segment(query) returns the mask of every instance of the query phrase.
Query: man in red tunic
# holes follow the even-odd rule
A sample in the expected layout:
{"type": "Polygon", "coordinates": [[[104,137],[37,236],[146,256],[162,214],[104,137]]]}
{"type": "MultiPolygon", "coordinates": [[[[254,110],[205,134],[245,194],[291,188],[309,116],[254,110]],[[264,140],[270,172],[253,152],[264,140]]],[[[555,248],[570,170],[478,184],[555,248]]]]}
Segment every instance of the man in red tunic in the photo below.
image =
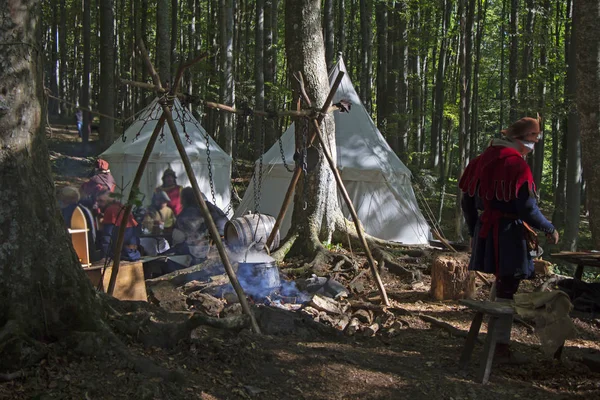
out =
{"type": "MultiPolygon", "coordinates": [[[[531,153],[541,134],[539,120],[529,117],[518,120],[502,132],[504,136],[498,139],[493,139],[488,148],[479,156],[470,162],[459,181],[459,187],[464,193],[461,205],[472,241],[472,251],[469,269],[489,273],[496,274],[496,291],[497,301],[511,301],[519,286],[520,280],[530,278],[534,273],[533,256],[538,251],[533,228],[545,233],[550,243],[557,243],[560,237],[554,227],[542,214],[537,205],[533,175],[525,159],[526,155],[531,153]]],[[[497,355],[510,361],[517,361],[509,347],[511,324],[505,326],[498,326],[498,336],[497,355]]]]}
{"type": "Polygon", "coordinates": [[[182,186],[177,185],[175,172],[169,168],[163,174],[162,178],[163,184],[157,188],[156,187],[156,192],[162,191],[166,193],[170,200],[167,204],[169,208],[173,210],[176,216],[181,212],[182,208],[181,200],[181,196],[182,186]]]}

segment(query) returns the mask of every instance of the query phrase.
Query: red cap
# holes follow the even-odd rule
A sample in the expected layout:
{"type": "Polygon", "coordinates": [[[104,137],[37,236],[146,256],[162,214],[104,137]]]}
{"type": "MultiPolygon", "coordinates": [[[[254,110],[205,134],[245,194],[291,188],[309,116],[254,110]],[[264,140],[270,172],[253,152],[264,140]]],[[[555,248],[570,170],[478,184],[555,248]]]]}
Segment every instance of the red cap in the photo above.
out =
{"type": "Polygon", "coordinates": [[[96,168],[101,170],[105,171],[109,169],[109,164],[107,161],[100,159],[99,158],[96,162],[96,168]]]}

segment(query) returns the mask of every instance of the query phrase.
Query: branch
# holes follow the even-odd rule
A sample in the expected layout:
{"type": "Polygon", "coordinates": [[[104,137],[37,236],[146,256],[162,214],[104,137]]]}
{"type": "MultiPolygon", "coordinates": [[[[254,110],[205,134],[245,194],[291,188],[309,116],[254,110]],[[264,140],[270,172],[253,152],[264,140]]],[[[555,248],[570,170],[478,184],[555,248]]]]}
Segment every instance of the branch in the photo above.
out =
{"type": "Polygon", "coordinates": [[[172,87],[172,91],[173,93],[177,92],[178,89],[185,70],[208,57],[208,53],[203,53],[190,61],[186,63],[181,65],[178,70],[174,83],[172,87]]]}
{"type": "Polygon", "coordinates": [[[152,77],[154,83],[157,88],[162,88],[160,78],[153,65],[151,61],[143,40],[140,37],[137,42],[138,49],[152,77]]]}

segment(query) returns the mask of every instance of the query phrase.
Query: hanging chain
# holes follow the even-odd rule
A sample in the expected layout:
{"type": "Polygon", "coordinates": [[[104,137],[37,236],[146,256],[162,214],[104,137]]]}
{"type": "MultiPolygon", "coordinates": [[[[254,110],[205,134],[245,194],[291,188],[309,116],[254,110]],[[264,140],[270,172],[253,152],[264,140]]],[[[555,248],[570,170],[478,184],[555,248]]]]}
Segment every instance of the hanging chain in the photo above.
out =
{"type": "MultiPolygon", "coordinates": [[[[283,147],[282,138],[283,135],[278,135],[278,141],[280,153],[283,163],[284,166],[288,172],[294,172],[294,168],[292,168],[287,164],[283,147]]],[[[273,124],[273,131],[275,131],[275,122],[276,121],[272,120],[271,121],[273,124]]]]}
{"type": "Polygon", "coordinates": [[[302,147],[301,166],[304,177],[303,184],[303,210],[306,210],[308,205],[307,202],[308,177],[307,162],[308,133],[308,118],[304,121],[302,132],[302,147]]]}
{"type": "Polygon", "coordinates": [[[260,206],[262,185],[263,165],[264,152],[265,132],[265,121],[263,120],[261,125],[260,140],[259,148],[260,150],[259,164],[258,179],[257,183],[256,172],[253,176],[254,194],[255,209],[255,213],[260,213],[260,206]]]}
{"type": "Polygon", "coordinates": [[[213,173],[210,153],[211,155],[210,146],[210,137],[207,132],[206,137],[206,148],[207,160],[207,164],[211,194],[214,206],[215,204],[216,206],[216,201],[215,190],[214,186],[213,173]]]}

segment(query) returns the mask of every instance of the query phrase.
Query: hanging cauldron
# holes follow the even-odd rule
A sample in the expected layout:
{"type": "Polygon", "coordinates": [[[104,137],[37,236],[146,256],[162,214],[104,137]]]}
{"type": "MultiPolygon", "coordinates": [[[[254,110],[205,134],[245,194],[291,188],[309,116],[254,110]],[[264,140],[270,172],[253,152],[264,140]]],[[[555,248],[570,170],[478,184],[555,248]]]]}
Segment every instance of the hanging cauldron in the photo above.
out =
{"type": "Polygon", "coordinates": [[[265,254],[251,254],[243,260],[239,261],[237,275],[240,283],[245,293],[257,298],[263,298],[281,287],[279,271],[275,260],[265,254]]]}

